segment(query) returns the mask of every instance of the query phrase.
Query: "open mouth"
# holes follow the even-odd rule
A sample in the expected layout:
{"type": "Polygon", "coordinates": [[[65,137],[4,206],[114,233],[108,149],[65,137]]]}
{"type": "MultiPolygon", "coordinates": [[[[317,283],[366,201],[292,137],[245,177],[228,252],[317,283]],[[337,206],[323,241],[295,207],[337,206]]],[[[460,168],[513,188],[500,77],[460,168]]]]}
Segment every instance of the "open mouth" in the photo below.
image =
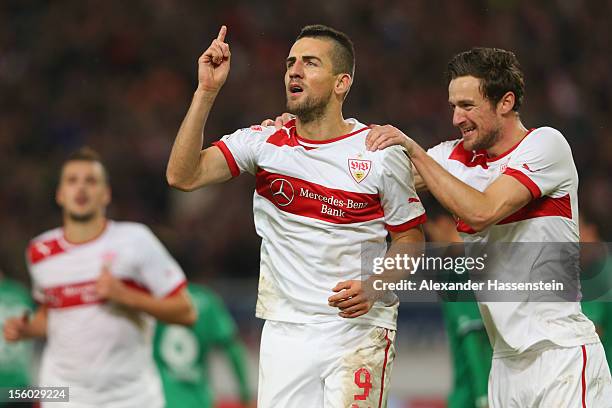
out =
{"type": "Polygon", "coordinates": [[[297,95],[303,92],[303,88],[299,85],[295,84],[290,84],[289,88],[289,92],[294,95],[297,95]]]}
{"type": "Polygon", "coordinates": [[[475,133],[476,129],[475,127],[467,127],[469,128],[464,128],[461,130],[462,132],[463,137],[469,137],[473,135],[475,133]]]}
{"type": "Polygon", "coordinates": [[[89,201],[89,198],[85,196],[80,196],[75,199],[76,204],[80,206],[86,205],[89,201]]]}

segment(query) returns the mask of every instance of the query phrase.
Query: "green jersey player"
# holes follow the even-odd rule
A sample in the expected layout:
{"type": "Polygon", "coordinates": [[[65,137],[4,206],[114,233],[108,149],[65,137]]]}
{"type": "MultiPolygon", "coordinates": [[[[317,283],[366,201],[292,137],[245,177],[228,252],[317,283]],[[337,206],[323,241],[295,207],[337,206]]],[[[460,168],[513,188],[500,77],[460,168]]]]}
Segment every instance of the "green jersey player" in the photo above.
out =
{"type": "Polygon", "coordinates": [[[245,352],[242,344],[237,336],[235,323],[221,301],[212,291],[199,285],[189,284],[188,290],[198,314],[198,318],[194,326],[188,327],[158,323],[154,343],[154,356],[158,366],[162,380],[167,404],[167,408],[179,407],[184,408],[196,407],[205,408],[213,406],[213,397],[209,382],[207,366],[210,351],[215,348],[221,349],[226,353],[239,384],[241,402],[246,404],[250,401],[251,395],[247,382],[245,352]]]}
{"type": "MultiPolygon", "coordinates": [[[[440,294],[443,300],[442,304],[443,316],[449,344],[453,374],[452,389],[448,397],[448,408],[482,408],[487,407],[488,378],[491,366],[492,351],[476,301],[472,293],[445,292],[440,294]]],[[[455,221],[449,216],[434,209],[425,228],[429,241],[450,243],[461,242],[455,230],[455,221]]],[[[439,277],[442,281],[453,282],[462,282],[469,278],[468,274],[458,274],[453,271],[440,272],[439,277]]],[[[453,251],[464,250],[460,244],[448,246],[446,255],[452,255],[453,251]]]]}
{"type": "Polygon", "coordinates": [[[580,214],[580,239],[582,243],[581,263],[583,267],[581,277],[581,286],[583,298],[581,305],[583,313],[596,325],[607,358],[608,366],[612,365],[612,305],[611,301],[612,297],[612,258],[609,254],[609,244],[602,242],[597,225],[584,215],[580,214]]]}
{"type": "Polygon", "coordinates": [[[442,302],[443,310],[453,367],[453,388],[448,398],[448,408],[481,408],[487,406],[487,384],[491,364],[492,352],[476,302],[442,302]]]}
{"type": "MultiPolygon", "coordinates": [[[[17,388],[24,387],[30,385],[30,371],[32,355],[32,342],[7,343],[0,334],[0,387],[17,388]]],[[[28,314],[32,312],[33,306],[32,300],[27,289],[15,281],[5,278],[0,269],[0,326],[4,326],[4,322],[8,317],[23,316],[26,320],[28,314]]],[[[1,401],[0,406],[4,406],[1,401]]]]}

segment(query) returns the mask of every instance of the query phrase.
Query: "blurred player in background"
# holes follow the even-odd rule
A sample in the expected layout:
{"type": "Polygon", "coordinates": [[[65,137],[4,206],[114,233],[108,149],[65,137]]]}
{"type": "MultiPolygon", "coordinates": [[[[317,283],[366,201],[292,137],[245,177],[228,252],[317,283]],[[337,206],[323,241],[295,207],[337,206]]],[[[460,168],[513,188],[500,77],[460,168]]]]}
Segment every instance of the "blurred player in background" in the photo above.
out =
{"type": "MultiPolygon", "coordinates": [[[[164,403],[161,384],[152,356],[152,342],[154,318],[172,323],[193,324],[196,316],[185,287],[186,283],[182,270],[149,229],[141,224],[107,220],[105,212],[112,196],[106,170],[97,154],[86,147],[68,158],[62,167],[56,200],[63,211],[63,227],[50,230],[32,240],[27,251],[27,261],[33,284],[34,299],[41,305],[28,322],[19,315],[5,322],[4,339],[11,341],[47,336],[39,376],[39,386],[70,386],[70,407],[162,407],[164,403]]],[[[53,402],[42,405],[57,408],[64,404],[53,402]]]]}
{"type": "MultiPolygon", "coordinates": [[[[0,387],[14,388],[21,388],[31,385],[31,374],[33,351],[32,342],[9,343],[2,337],[0,340],[0,387]]],[[[0,326],[4,326],[7,319],[17,316],[27,319],[28,315],[32,313],[34,306],[30,295],[27,289],[18,282],[10,279],[5,276],[3,271],[0,268],[0,326]]],[[[0,402],[0,407],[4,408],[8,408],[11,404],[0,402]]],[[[21,404],[19,406],[24,407],[27,405],[21,404]]]]}
{"type": "MultiPolygon", "coordinates": [[[[472,301],[465,299],[465,294],[461,293],[461,298],[452,298],[452,293],[445,292],[441,303],[449,345],[453,375],[452,389],[447,400],[449,408],[488,408],[487,393],[487,384],[491,365],[492,351],[475,297],[472,301]]],[[[450,244],[448,251],[459,250],[463,253],[463,245],[451,245],[462,242],[455,228],[456,224],[450,215],[441,212],[432,214],[432,210],[428,209],[428,222],[424,225],[428,241],[450,244]]],[[[464,278],[468,279],[467,274],[458,274],[451,270],[448,276],[442,277],[442,281],[447,282],[464,278]]]]}
{"type": "Polygon", "coordinates": [[[582,273],[583,279],[581,283],[583,292],[582,309],[586,316],[594,322],[600,336],[606,355],[608,366],[612,366],[612,258],[609,253],[610,247],[608,243],[602,243],[597,225],[582,213],[580,219],[580,234],[582,262],[583,269],[582,273]]]}
{"type": "Polygon", "coordinates": [[[167,408],[212,408],[214,399],[210,384],[208,367],[210,352],[214,349],[220,349],[226,354],[239,387],[240,400],[245,408],[252,401],[248,383],[246,354],[242,343],[239,339],[235,323],[219,297],[206,287],[190,283],[188,290],[198,315],[196,323],[189,327],[159,323],[156,329],[154,344],[154,356],[162,379],[167,408]]]}
{"type": "MultiPolygon", "coordinates": [[[[524,78],[515,54],[504,50],[491,48],[475,48],[454,56],[448,65],[449,103],[453,112],[453,123],[461,132],[462,138],[442,143],[426,151],[399,130],[389,125],[374,128],[367,137],[368,148],[373,151],[399,144],[405,148],[421,180],[417,184],[428,189],[458,220],[458,230],[465,242],[527,242],[531,243],[578,242],[578,206],[577,197],[578,177],[569,144],[558,130],[546,126],[529,130],[521,123],[519,112],[524,92],[524,78]]],[[[582,314],[579,302],[480,302],[481,313],[494,349],[494,355],[489,384],[489,403],[491,407],[609,407],[612,400],[612,381],[603,348],[592,323],[582,314]]],[[[546,257],[536,255],[546,249],[545,245],[531,245],[529,265],[519,254],[509,262],[522,270],[533,271],[546,267],[546,257]]]]}
{"type": "Polygon", "coordinates": [[[223,25],[217,37],[198,60],[198,85],[190,107],[177,135],[168,164],[167,178],[170,185],[188,191],[235,177],[244,172],[255,175],[254,212],[257,233],[262,237],[260,277],[256,316],[266,319],[261,340],[258,406],[262,408],[321,407],[380,407],[385,405],[390,368],[394,358],[394,341],[398,300],[394,295],[383,301],[366,292],[361,281],[361,246],[367,242],[376,247],[379,255],[384,257],[388,230],[394,243],[414,244],[420,252],[423,236],[420,226],[425,220],[424,210],[415,192],[409,163],[399,148],[373,153],[365,152],[365,138],[370,128],[356,120],[343,118],[342,106],[353,82],[354,50],[351,40],[344,34],[325,26],[307,26],[301,31],[286,60],[285,88],[288,109],[297,117],[283,128],[253,126],[223,137],[215,146],[202,150],[203,134],[210,110],[229,73],[231,55],[223,25]]]}

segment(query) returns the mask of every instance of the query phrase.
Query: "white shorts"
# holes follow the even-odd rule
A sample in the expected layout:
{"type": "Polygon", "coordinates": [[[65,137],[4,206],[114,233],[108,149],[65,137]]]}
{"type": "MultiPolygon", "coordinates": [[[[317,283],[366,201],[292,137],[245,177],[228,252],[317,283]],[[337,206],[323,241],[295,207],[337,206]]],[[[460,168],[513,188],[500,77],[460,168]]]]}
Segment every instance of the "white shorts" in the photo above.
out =
{"type": "Polygon", "coordinates": [[[384,328],[341,321],[311,324],[298,324],[266,320],[262,334],[260,355],[259,376],[258,408],[374,408],[385,407],[390,373],[395,354],[394,343],[395,331],[384,328]]]}
{"type": "Polygon", "coordinates": [[[612,408],[612,380],[601,342],[581,346],[566,348],[551,348],[540,351],[528,352],[516,356],[493,359],[489,380],[489,408],[612,408]]]}

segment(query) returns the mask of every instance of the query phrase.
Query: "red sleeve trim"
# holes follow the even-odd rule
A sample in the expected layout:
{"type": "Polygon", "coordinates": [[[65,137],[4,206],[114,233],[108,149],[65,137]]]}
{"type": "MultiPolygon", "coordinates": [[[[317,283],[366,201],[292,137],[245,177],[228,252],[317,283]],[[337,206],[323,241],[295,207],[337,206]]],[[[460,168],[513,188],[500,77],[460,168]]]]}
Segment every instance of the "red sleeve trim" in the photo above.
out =
{"type": "Polygon", "coordinates": [[[510,168],[508,168],[502,173],[510,176],[514,178],[522,184],[529,189],[533,198],[536,199],[541,196],[541,192],[538,186],[526,175],[520,171],[510,168]]]}
{"type": "Polygon", "coordinates": [[[399,225],[394,225],[396,226],[386,224],[385,227],[388,231],[393,232],[403,232],[416,227],[420,225],[425,223],[427,219],[425,212],[423,214],[409,221],[399,225]]]}
{"type": "Polygon", "coordinates": [[[174,296],[187,286],[187,282],[188,281],[184,280],[180,283],[172,290],[166,295],[165,294],[164,298],[168,298],[174,296]]]}
{"type": "Polygon", "coordinates": [[[213,145],[219,148],[223,154],[226,160],[231,173],[232,177],[237,177],[240,173],[239,168],[232,154],[227,146],[222,140],[215,142],[214,141],[213,145]]]}

